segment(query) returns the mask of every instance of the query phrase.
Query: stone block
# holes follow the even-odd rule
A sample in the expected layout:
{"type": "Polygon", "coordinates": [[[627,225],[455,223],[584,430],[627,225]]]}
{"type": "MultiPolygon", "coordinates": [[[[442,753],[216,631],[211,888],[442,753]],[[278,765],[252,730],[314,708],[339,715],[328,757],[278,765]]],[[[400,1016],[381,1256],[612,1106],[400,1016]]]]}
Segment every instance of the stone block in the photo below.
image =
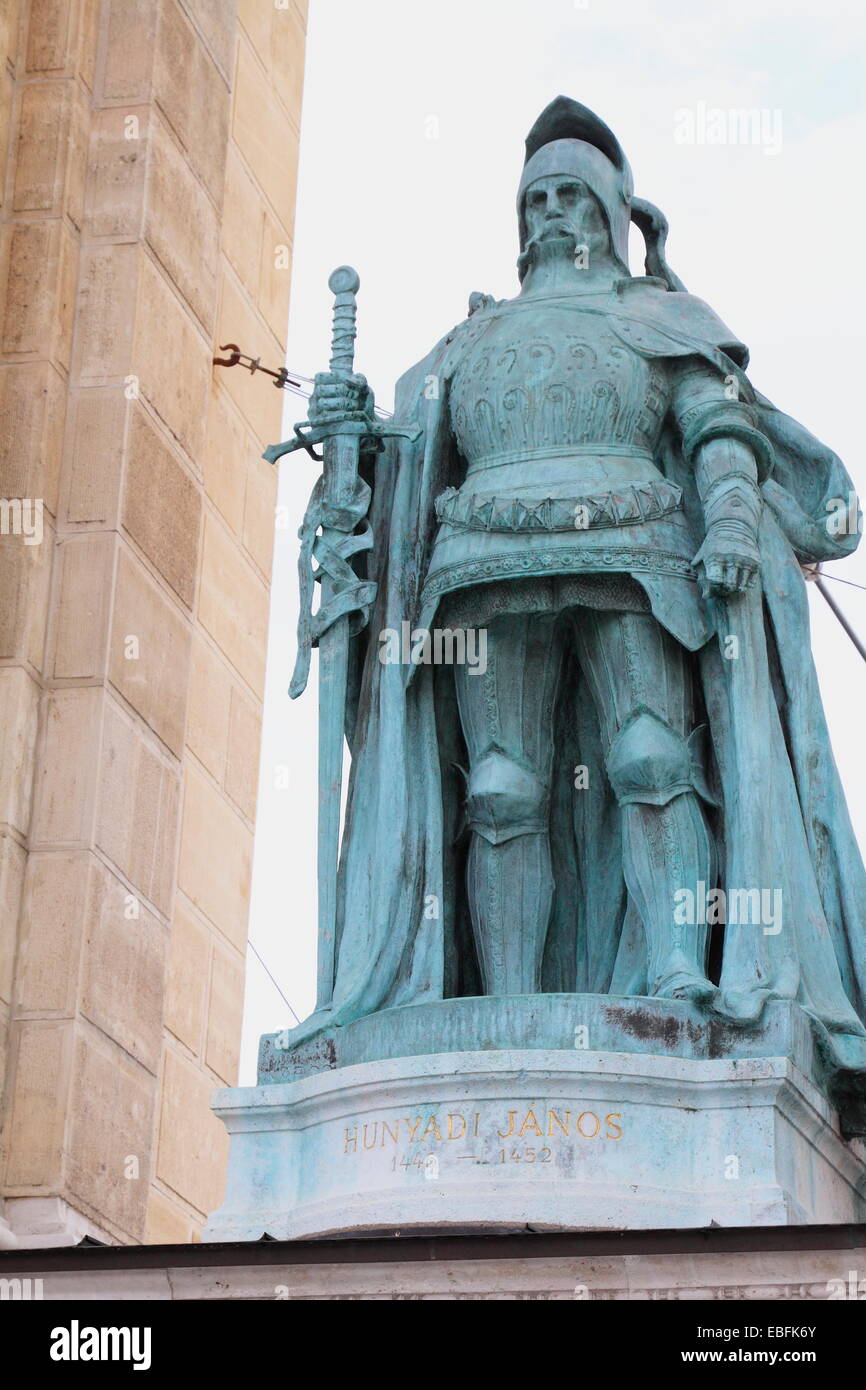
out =
{"type": "Polygon", "coordinates": [[[20,933],[19,955],[16,970],[15,1005],[18,1015],[55,1015],[72,1017],[77,1007],[82,940],[89,909],[91,872],[89,851],[81,851],[75,854],[31,853],[28,858],[20,933]]]}
{"type": "Polygon", "coordinates": [[[73,687],[48,692],[45,698],[44,730],[37,767],[31,848],[56,844],[89,844],[92,836],[104,695],[99,687],[73,687]]]}
{"type": "Polygon", "coordinates": [[[220,1079],[231,1085],[236,1084],[239,1058],[244,997],[244,957],[238,952],[229,949],[214,941],[211,963],[205,1061],[220,1079]]]}
{"type": "Polygon", "coordinates": [[[8,224],[3,230],[3,278],[6,288],[1,345],[4,353],[11,355],[31,354],[40,358],[51,357],[63,368],[68,368],[74,309],[78,253],[77,236],[66,222],[56,219],[23,224],[8,224]]]}
{"type": "Polygon", "coordinates": [[[205,521],[203,558],[199,598],[199,619],[218,644],[230,662],[256,693],[262,694],[266,654],[268,591],[221,522],[211,515],[207,515],[205,521]]]}
{"type": "Polygon", "coordinates": [[[126,377],[133,372],[133,342],[136,320],[136,305],[141,259],[140,249],[133,244],[95,245],[82,254],[76,339],[76,368],[82,384],[126,377]]]}
{"type": "Polygon", "coordinates": [[[191,626],[179,609],[153,581],[141,562],[124,547],[118,557],[115,601],[109,649],[109,676],[115,687],[178,759],[183,748],[191,638],[191,626]]]}
{"type": "Polygon", "coordinates": [[[72,536],[62,540],[57,549],[57,578],[53,640],[53,656],[48,667],[55,678],[103,678],[106,670],[109,620],[113,588],[116,542],[113,534],[101,532],[72,536]]]}
{"type": "Polygon", "coordinates": [[[222,248],[251,298],[255,299],[258,292],[260,268],[260,245],[264,212],[262,196],[255,182],[251,177],[234,143],[230,142],[227,153],[225,176],[225,188],[220,231],[222,248]]]}
{"type": "Polygon", "coordinates": [[[5,1184],[7,1195],[58,1186],[61,1176],[64,1134],[73,1057],[73,1024],[69,1022],[35,1021],[14,1023],[11,1032],[14,1058],[9,1106],[5,1184]]]}
{"type": "Polygon", "coordinates": [[[161,1111],[157,1169],[157,1177],[203,1215],[220,1201],[223,1187],[227,1149],[225,1133],[209,1109],[212,1080],[194,1064],[167,1047],[165,1055],[161,1095],[161,1111]]]}
{"type": "Polygon", "coordinates": [[[238,0],[237,10],[238,20],[246,37],[254,48],[259,60],[265,69],[269,68],[270,60],[271,30],[271,19],[270,6],[260,5],[257,0],[238,0]]]}
{"type": "Polygon", "coordinates": [[[122,470],[128,419],[132,406],[121,387],[89,387],[74,393],[70,429],[70,444],[62,486],[61,515],[67,525],[101,522],[112,527],[117,524],[122,470]]]}
{"type": "Polygon", "coordinates": [[[142,393],[192,460],[199,462],[203,443],[206,405],[212,369],[212,350],[164,276],[148,258],[142,260],[135,338],[135,363],[133,370],[140,379],[142,393]]]}
{"type": "Polygon", "coordinates": [[[132,412],[122,516],[123,525],[188,609],[193,605],[199,554],[201,518],[201,498],[199,488],[142,408],[138,406],[132,412]]]}
{"type": "Polygon", "coordinates": [[[213,332],[216,309],[219,255],[219,228],[215,207],[163,123],[156,117],[152,123],[148,163],[148,179],[146,217],[146,236],[157,257],[209,335],[213,332]]]}
{"type": "Polygon", "coordinates": [[[30,0],[26,52],[26,70],[28,74],[61,74],[65,71],[68,61],[71,36],[71,24],[74,14],[74,9],[63,0],[30,0]]]}
{"type": "Polygon", "coordinates": [[[271,35],[272,72],[274,87],[279,98],[291,117],[296,129],[300,129],[304,78],[305,44],[305,20],[291,7],[277,9],[275,5],[272,10],[271,35]]]}
{"type": "Polygon", "coordinates": [[[204,461],[204,477],[206,492],[236,535],[242,534],[247,470],[262,450],[247,428],[223,387],[216,383],[209,403],[204,461]]]}
{"type": "Polygon", "coordinates": [[[118,869],[161,915],[168,917],[174,874],[179,793],[179,772],[146,740],[141,731],[111,700],[106,700],[103,742],[99,772],[99,796],[96,823],[96,842],[118,869]]]}
{"type": "Polygon", "coordinates": [[[95,86],[95,73],[98,41],[101,0],[82,0],[79,15],[79,26],[77,56],[77,64],[78,72],[89,92],[93,93],[95,86]]]}
{"type": "Polygon", "coordinates": [[[183,820],[182,825],[178,885],[198,910],[214,924],[239,951],[245,950],[246,941],[252,856],[252,835],[228,801],[190,762],[185,766],[183,820]]]}
{"type": "Polygon", "coordinates": [[[56,517],[58,486],[63,439],[66,398],[65,380],[51,363],[44,361],[0,365],[0,473],[4,498],[41,498],[50,514],[56,517]]]}
{"type": "MultiPolygon", "coordinates": [[[[12,1000],[13,979],[24,878],[27,856],[25,850],[12,835],[4,832],[0,834],[0,1002],[7,1010],[12,1000]]],[[[0,1043],[0,1053],[5,1053],[5,1049],[0,1043]]],[[[2,1082],[0,1082],[0,1095],[2,1095],[2,1082]]]]}
{"type": "MultiPolygon", "coordinates": [[[[48,591],[54,548],[54,532],[43,509],[41,522],[43,534],[41,543],[28,544],[21,534],[0,535],[0,589],[4,600],[0,608],[0,656],[30,663],[35,670],[42,672],[48,599],[48,591]]],[[[27,513],[21,512],[22,523],[36,535],[39,524],[39,512],[28,504],[27,513]]]]}
{"type": "Polygon", "coordinates": [[[297,133],[272,89],[263,85],[260,67],[245,44],[239,44],[236,82],[232,112],[232,134],[251,170],[283,225],[289,229],[293,227],[297,173],[297,133]]]}
{"type": "Polygon", "coordinates": [[[193,169],[204,184],[217,206],[221,203],[228,128],[229,98],[228,85],[176,0],[163,0],[154,73],[154,90],[160,107],[183,147],[193,169]]]}
{"type": "Polygon", "coordinates": [[[86,1017],[154,1075],[158,1072],[161,1046],[168,929],[133,896],[104,866],[94,859],[91,865],[91,888],[83,957],[81,1008],[86,1017]]]}
{"type": "Polygon", "coordinates": [[[153,121],[152,108],[145,106],[100,108],[92,113],[86,210],[89,234],[94,237],[140,237],[144,224],[145,196],[151,125],[153,121]]]}
{"type": "Polygon", "coordinates": [[[223,782],[226,766],[230,719],[232,682],[228,668],[218,652],[209,643],[197,628],[193,635],[187,710],[186,741],[189,748],[208,770],[219,784],[223,782]]]}
{"type": "Polygon", "coordinates": [[[231,698],[231,714],[229,726],[228,754],[225,778],[226,791],[248,820],[255,821],[259,763],[261,724],[260,712],[246,696],[233,688],[231,698]]]}
{"type": "Polygon", "coordinates": [[[273,333],[281,344],[285,345],[287,332],[291,275],[292,251],[291,239],[270,214],[266,211],[263,222],[258,302],[261,311],[273,333]]]}
{"type": "Polygon", "coordinates": [[[105,51],[101,94],[104,102],[114,104],[143,102],[150,99],[152,87],[156,37],[159,22],[160,0],[103,0],[103,8],[107,11],[105,51]]]}
{"type": "Polygon", "coordinates": [[[192,1226],[191,1219],[178,1203],[151,1186],[148,1199],[146,1231],[144,1239],[147,1245],[164,1244],[185,1244],[191,1242],[192,1226]]]}
{"type": "Polygon", "coordinates": [[[179,895],[176,899],[171,931],[168,977],[165,1000],[165,1026],[195,1054],[200,1053],[207,1000],[209,951],[211,934],[206,926],[198,920],[183,899],[179,895]]]}
{"type": "Polygon", "coordinates": [[[152,1136],[157,1080],[129,1059],[120,1049],[90,1029],[81,1029],[76,1042],[74,1071],[69,1104],[69,1135],[66,1156],[66,1175],[71,1198],[77,1197],[105,1222],[111,1224],[128,1239],[142,1241],[144,1234],[152,1160],[152,1136]]]}
{"type": "Polygon", "coordinates": [[[204,38],[213,59],[226,81],[230,86],[232,74],[232,64],[236,27],[235,5],[214,4],[212,0],[182,0],[185,10],[204,38]]]}
{"type": "Polygon", "coordinates": [[[0,667],[0,823],[12,827],[23,836],[28,833],[31,807],[31,779],[38,724],[39,689],[32,677],[20,666],[0,667]]]}
{"type": "Polygon", "coordinates": [[[252,460],[247,474],[243,537],[245,547],[266,579],[270,580],[275,538],[278,471],[263,460],[252,460]]]}
{"type": "Polygon", "coordinates": [[[70,113],[72,89],[69,83],[30,83],[21,89],[12,206],[16,213],[49,213],[57,215],[61,209],[66,162],[70,146],[70,113]]]}

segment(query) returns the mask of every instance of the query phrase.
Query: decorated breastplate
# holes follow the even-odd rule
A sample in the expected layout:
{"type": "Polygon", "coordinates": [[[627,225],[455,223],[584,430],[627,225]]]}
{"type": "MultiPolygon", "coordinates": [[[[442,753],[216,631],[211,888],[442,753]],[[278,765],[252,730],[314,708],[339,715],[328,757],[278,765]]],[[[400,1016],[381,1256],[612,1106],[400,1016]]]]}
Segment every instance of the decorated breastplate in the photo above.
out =
{"type": "Polygon", "coordinates": [[[668,402],[664,370],[619,341],[602,314],[582,313],[572,305],[547,301],[495,310],[490,325],[477,336],[456,370],[451,385],[451,420],[456,440],[472,474],[500,462],[543,462],[548,459],[589,457],[593,452],[611,458],[653,456],[668,402]]]}

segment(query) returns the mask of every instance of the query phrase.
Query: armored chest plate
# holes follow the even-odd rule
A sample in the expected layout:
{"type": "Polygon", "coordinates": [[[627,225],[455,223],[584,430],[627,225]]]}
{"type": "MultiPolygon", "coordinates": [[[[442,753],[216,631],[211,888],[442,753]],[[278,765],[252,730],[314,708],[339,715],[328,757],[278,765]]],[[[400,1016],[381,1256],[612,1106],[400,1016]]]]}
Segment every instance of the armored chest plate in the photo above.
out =
{"type": "MultiPolygon", "coordinates": [[[[471,346],[455,372],[451,389],[452,427],[471,474],[498,462],[525,460],[527,465],[558,457],[581,457],[594,447],[600,455],[651,455],[658,440],[668,401],[664,368],[620,342],[602,313],[581,312],[578,306],[543,303],[520,306],[508,305],[495,312],[488,327],[471,346]]],[[[540,468],[538,482],[547,470],[540,468]]]]}

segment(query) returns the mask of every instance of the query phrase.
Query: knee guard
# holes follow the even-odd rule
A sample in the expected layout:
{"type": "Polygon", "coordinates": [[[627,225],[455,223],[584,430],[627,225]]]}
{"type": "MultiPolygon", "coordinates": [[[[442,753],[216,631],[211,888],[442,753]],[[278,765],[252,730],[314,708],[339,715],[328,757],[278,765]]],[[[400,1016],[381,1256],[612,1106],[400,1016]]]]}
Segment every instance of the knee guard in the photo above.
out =
{"type": "Polygon", "coordinates": [[[695,730],[687,740],[647,706],[639,706],[627,719],[614,739],[606,760],[606,770],[618,803],[624,805],[638,803],[663,806],[685,792],[695,791],[706,801],[713,803],[715,799],[710,792],[703,769],[703,729],[695,730]]]}
{"type": "Polygon", "coordinates": [[[497,845],[522,835],[546,831],[548,827],[548,790],[546,782],[529,766],[520,762],[491,747],[470,770],[467,792],[467,817],[470,827],[491,844],[497,845]]]}

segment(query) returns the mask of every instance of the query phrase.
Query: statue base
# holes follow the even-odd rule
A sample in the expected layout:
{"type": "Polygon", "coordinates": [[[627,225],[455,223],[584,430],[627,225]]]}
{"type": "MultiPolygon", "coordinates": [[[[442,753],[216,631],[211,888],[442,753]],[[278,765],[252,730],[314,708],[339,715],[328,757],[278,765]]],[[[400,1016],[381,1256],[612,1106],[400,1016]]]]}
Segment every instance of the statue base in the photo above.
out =
{"type": "Polygon", "coordinates": [[[318,1037],[286,1050],[263,1038],[263,1085],[220,1091],[213,1104],[232,1136],[225,1204],[211,1217],[204,1239],[226,1241],[392,1232],[632,1229],[860,1222],[866,1220],[866,1144],[845,1138],[821,1082],[820,1060],[808,1018],[796,1005],[772,1004],[760,1030],[736,1033],[740,1055],[718,1055],[714,1026],[684,1002],[552,995],[520,998],[456,1000],[383,1012],[334,1032],[340,1043],[318,1037]],[[402,1054],[352,1060],[346,1054],[387,1036],[402,1054]],[[471,1031],[477,1046],[459,1050],[460,1039],[471,1031]],[[489,1045],[500,1034],[512,1036],[513,1046],[489,1045]]]}

